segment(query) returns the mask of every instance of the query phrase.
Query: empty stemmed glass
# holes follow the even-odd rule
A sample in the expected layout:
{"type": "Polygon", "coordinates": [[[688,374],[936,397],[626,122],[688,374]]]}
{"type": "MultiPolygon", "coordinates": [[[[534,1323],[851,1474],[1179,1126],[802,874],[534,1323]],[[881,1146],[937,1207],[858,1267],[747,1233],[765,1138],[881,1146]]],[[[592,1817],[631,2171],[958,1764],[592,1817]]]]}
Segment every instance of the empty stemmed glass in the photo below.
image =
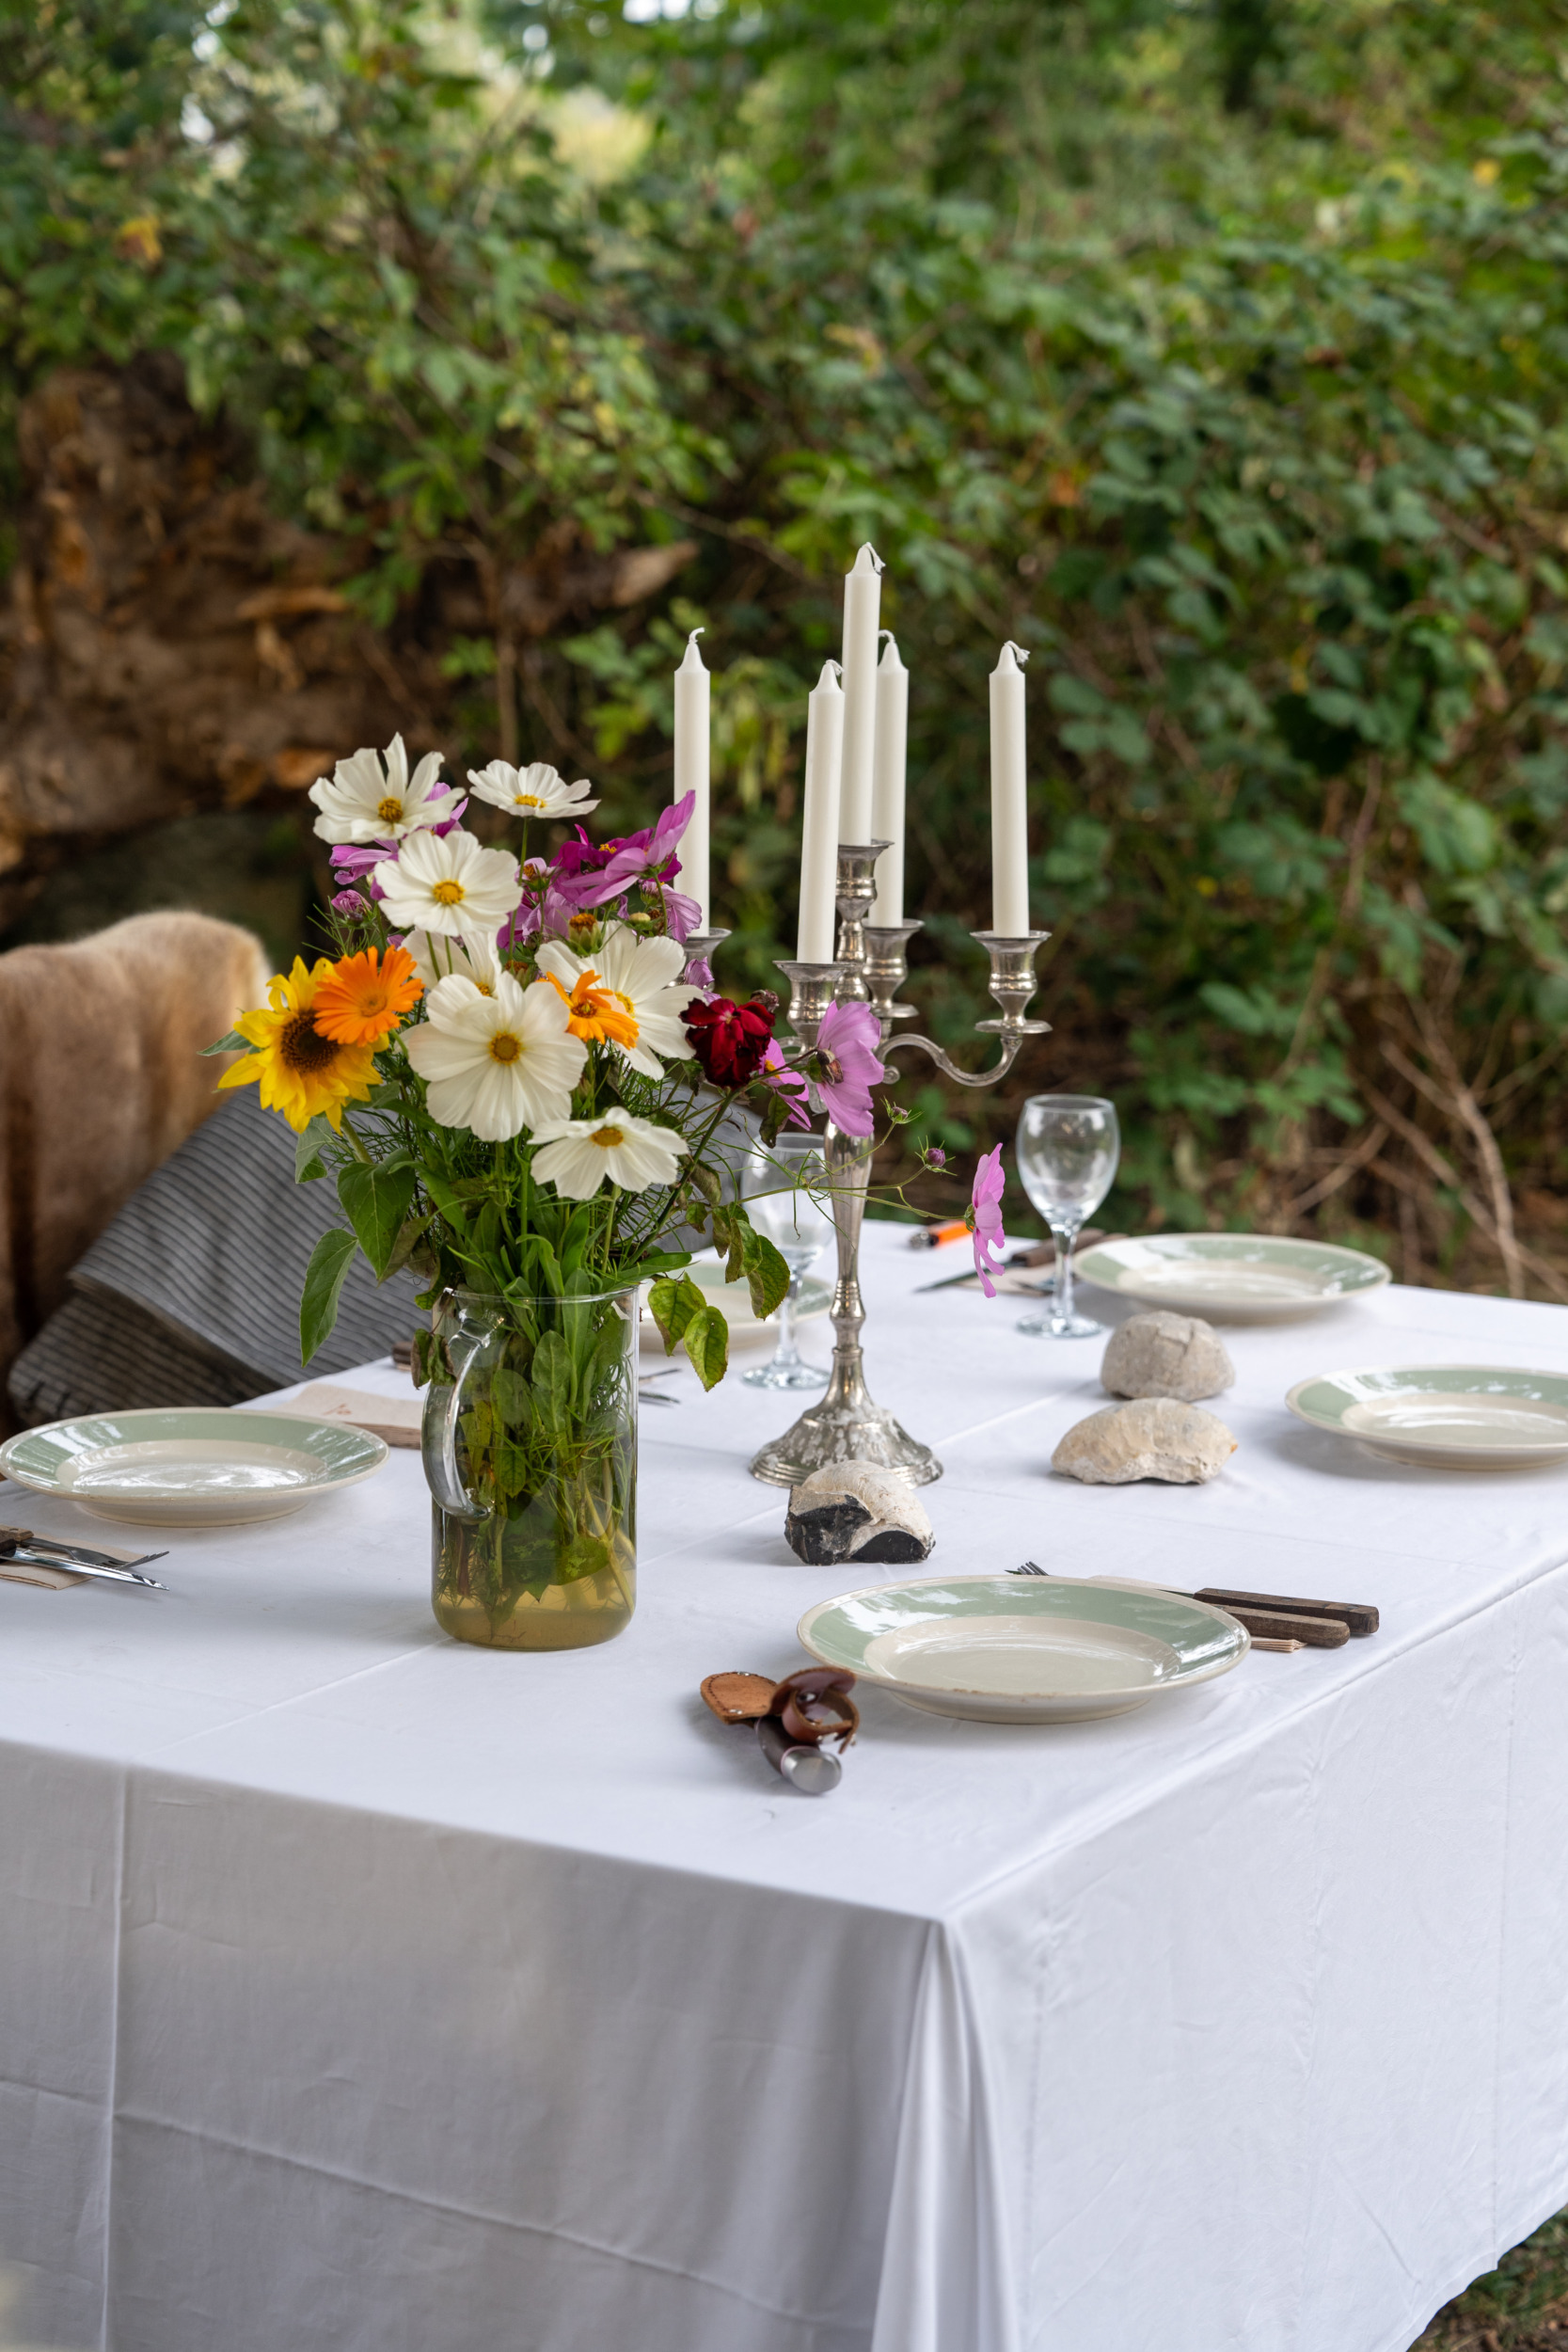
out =
{"type": "Polygon", "coordinates": [[[1074,1311],[1072,1252],[1079,1232],[1109,1192],[1119,1162],[1119,1132],[1115,1106],[1105,1099],[1065,1094],[1035,1096],[1024,1104],[1016,1136],[1019,1172],[1032,1204],[1048,1224],[1055,1245],[1055,1271],[1048,1310],[1022,1317],[1016,1327],[1022,1332],[1059,1339],[1099,1336],[1107,1327],[1074,1311]]]}
{"type": "Polygon", "coordinates": [[[744,1373],[744,1382],[759,1388],[792,1390],[820,1389],[827,1385],[829,1373],[804,1361],[799,1354],[795,1326],[803,1278],[836,1232],[824,1189],[828,1182],[820,1136],[805,1134],[784,1134],[771,1147],[752,1153],[744,1169],[744,1204],[753,1228],[773,1242],[790,1269],[790,1287],[777,1311],[778,1343],[769,1363],[744,1373]]]}

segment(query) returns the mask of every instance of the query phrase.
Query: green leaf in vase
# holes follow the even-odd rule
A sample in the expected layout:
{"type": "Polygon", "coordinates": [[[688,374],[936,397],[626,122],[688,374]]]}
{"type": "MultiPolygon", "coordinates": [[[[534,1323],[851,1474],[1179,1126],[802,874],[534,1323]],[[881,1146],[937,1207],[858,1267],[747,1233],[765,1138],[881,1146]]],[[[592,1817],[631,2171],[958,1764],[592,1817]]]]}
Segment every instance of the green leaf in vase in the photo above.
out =
{"type": "Polygon", "coordinates": [[[559,1557],[556,1579],[562,1582],[569,1582],[604,1571],[612,1564],[610,1545],[605,1538],[579,1534],[565,1546],[559,1557]]]}
{"type": "Polygon", "coordinates": [[[743,1268],[748,1281],[753,1312],[761,1319],[769,1315],[778,1308],[788,1289],[790,1279],[789,1269],[776,1247],[765,1236],[756,1232],[748,1222],[742,1243],[743,1268]]]}
{"type": "Polygon", "coordinates": [[[667,1355],[673,1355],[693,1315],[700,1311],[705,1303],[701,1288],[687,1276],[676,1279],[657,1279],[651,1285],[648,1299],[649,1310],[665,1342],[667,1355]]]}
{"type": "Polygon", "coordinates": [[[356,1161],[338,1171],[339,1199],[353,1226],[360,1246],[379,1279],[387,1272],[413,1201],[417,1175],[411,1161],[370,1164],[356,1161]]]}
{"type": "Polygon", "coordinates": [[[302,1365],[308,1365],[335,1327],[341,1288],[357,1247],[355,1235],[336,1229],[323,1235],[316,1245],[308,1266],[300,1302],[300,1342],[302,1365]]]}
{"type": "Polygon", "coordinates": [[[548,1331],[541,1338],[533,1358],[531,1389],[534,1412],[542,1432],[559,1442],[569,1433],[574,1394],[573,1370],[568,1345],[559,1331],[548,1331]]]}
{"type": "Polygon", "coordinates": [[[521,1373],[502,1365],[492,1375],[491,1385],[493,1402],[501,1421],[514,1430],[527,1429],[531,1417],[531,1394],[529,1381],[521,1373]]]}
{"type": "Polygon", "coordinates": [[[330,1122],[320,1114],[309,1120],[296,1139],[294,1175],[295,1183],[301,1184],[321,1178],[327,1172],[322,1154],[325,1147],[336,1139],[330,1122]]]}
{"type": "Polygon", "coordinates": [[[728,1327],[722,1312],[713,1304],[705,1304],[688,1322],[683,1335],[688,1353],[705,1390],[711,1390],[724,1375],[727,1366],[728,1327]]]}
{"type": "Polygon", "coordinates": [[[523,1502],[541,1483],[541,1471],[533,1454],[528,1446],[503,1436],[498,1439],[495,1451],[495,1471],[497,1487],[503,1502],[517,1499],[514,1508],[520,1509],[523,1502]]]}

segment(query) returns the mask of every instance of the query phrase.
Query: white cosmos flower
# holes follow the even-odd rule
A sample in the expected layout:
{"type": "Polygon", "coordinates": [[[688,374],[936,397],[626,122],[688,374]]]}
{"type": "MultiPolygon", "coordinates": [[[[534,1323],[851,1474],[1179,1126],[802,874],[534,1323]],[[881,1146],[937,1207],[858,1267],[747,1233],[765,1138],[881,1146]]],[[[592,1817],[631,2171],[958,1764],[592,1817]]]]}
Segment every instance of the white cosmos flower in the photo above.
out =
{"type": "Polygon", "coordinates": [[[395,736],[384,755],[365,747],[337,764],[332,781],[321,777],[310,788],[309,797],[320,811],[313,830],[329,844],[362,844],[387,839],[398,839],[443,821],[451,814],[455,792],[440,782],[441,754],[427,754],[410,777],[402,734],[395,736]]]}
{"type": "Polygon", "coordinates": [[[402,945],[411,957],[427,991],[433,990],[443,977],[453,975],[470,979],[483,995],[493,995],[501,967],[496,939],[490,936],[434,936],[424,930],[415,930],[403,938],[402,945]]]}
{"type": "MultiPolygon", "coordinates": [[[[538,1180],[553,1183],[562,1197],[585,1200],[597,1192],[606,1178],[629,1193],[676,1182],[679,1156],[689,1149],[685,1139],[675,1132],[612,1104],[591,1120],[564,1119],[550,1127],[535,1129],[536,1149],[531,1172],[538,1180]]],[[[547,992],[538,989],[529,992],[542,996],[547,992]]]]}
{"type": "Polygon", "coordinates": [[[536,761],[521,771],[506,762],[495,759],[482,771],[468,771],[468,781],[476,796],[524,818],[580,818],[599,806],[598,799],[588,797],[594,788],[586,777],[567,785],[554,766],[536,761]]]}
{"type": "Polygon", "coordinates": [[[426,1020],[403,1033],[403,1041],[413,1068],[427,1082],[430,1115],[442,1126],[467,1128],[483,1140],[496,1142],[545,1124],[556,1130],[569,1114],[571,1092],[586,1063],[587,1048],[567,1031],[562,1008],[553,993],[522,986],[502,971],[490,996],[460,975],[442,978],[425,1000],[426,1020]]]}
{"type": "Polygon", "coordinates": [[[402,843],[397,860],[379,862],[372,876],[383,895],[382,910],[388,923],[399,929],[419,929],[446,937],[494,935],[520,903],[522,893],[515,858],[502,850],[483,849],[474,836],[460,828],[441,837],[428,832],[414,834],[402,843]]]}
{"type": "Polygon", "coordinates": [[[617,921],[608,927],[603,946],[590,957],[579,956],[560,942],[547,942],[535,958],[542,976],[548,976],[567,999],[574,1034],[610,1043],[623,1053],[632,1068],[655,1079],[664,1074],[660,1057],[689,1059],[692,1052],[681,1017],[700,992],[688,985],[674,985],[688,958],[684,946],[666,937],[644,938],[617,921]]]}

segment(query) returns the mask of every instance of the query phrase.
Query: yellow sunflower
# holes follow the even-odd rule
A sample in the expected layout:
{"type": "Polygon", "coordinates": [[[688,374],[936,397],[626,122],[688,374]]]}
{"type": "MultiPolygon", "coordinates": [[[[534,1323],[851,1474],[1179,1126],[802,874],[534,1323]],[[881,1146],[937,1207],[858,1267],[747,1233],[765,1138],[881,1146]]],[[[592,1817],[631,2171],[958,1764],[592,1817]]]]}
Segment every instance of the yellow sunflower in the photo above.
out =
{"type": "Polygon", "coordinates": [[[335,975],[335,964],[323,958],[308,972],[302,959],[296,957],[290,976],[275,975],[269,986],[269,1007],[245,1012],[236,1023],[236,1032],[253,1047],[253,1052],[228,1071],[218,1083],[224,1088],[260,1081],[261,1104],[281,1113],[296,1134],[303,1131],[312,1117],[324,1113],[335,1129],[340,1128],[343,1104],[367,1098],[376,1080],[373,1047],[369,1043],[346,1042],[323,1035],[316,1025],[314,1007],[322,986],[335,975]]]}

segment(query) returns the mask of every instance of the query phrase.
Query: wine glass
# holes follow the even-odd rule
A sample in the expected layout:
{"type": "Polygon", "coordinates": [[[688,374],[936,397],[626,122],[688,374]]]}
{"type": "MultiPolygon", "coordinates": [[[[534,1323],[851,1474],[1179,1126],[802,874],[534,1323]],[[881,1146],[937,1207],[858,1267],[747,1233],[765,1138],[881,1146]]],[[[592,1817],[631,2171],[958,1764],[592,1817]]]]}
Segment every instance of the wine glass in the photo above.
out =
{"type": "Polygon", "coordinates": [[[1116,1176],[1119,1158],[1119,1132],[1115,1105],[1101,1098],[1065,1094],[1032,1096],[1023,1106],[1016,1135],[1019,1172],[1032,1204],[1049,1225],[1056,1250],[1054,1279],[1048,1310],[1023,1317],[1016,1327],[1022,1332],[1054,1338],[1082,1338],[1101,1335],[1107,1327],[1074,1311],[1072,1252],[1078,1232],[1104,1199],[1116,1176]]]}
{"type": "Polygon", "coordinates": [[[828,1181],[820,1136],[810,1134],[785,1135],[768,1149],[759,1148],[749,1159],[744,1171],[744,1205],[753,1228],[776,1246],[790,1270],[790,1286],[777,1311],[778,1343],[769,1363],[743,1374],[748,1385],[768,1389],[802,1390],[825,1388],[830,1375],[800,1358],[794,1326],[803,1277],[836,1233],[831,1208],[823,1195],[828,1181]]]}

